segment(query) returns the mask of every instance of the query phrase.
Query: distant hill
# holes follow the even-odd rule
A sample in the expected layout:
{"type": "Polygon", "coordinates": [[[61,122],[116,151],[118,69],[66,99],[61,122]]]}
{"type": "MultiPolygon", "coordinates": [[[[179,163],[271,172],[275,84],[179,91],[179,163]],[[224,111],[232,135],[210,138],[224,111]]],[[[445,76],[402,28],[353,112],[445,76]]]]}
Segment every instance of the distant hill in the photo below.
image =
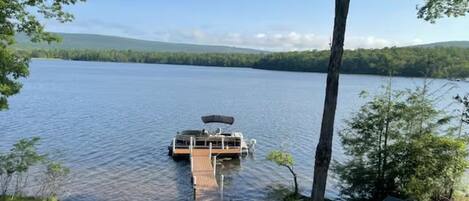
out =
{"type": "Polygon", "coordinates": [[[432,48],[437,47],[454,47],[465,48],[469,48],[469,41],[448,41],[446,42],[439,42],[426,44],[411,46],[414,47],[432,48]]]}
{"type": "Polygon", "coordinates": [[[63,40],[62,43],[54,43],[50,44],[44,43],[34,43],[30,42],[27,36],[23,34],[17,34],[16,38],[17,42],[16,47],[20,49],[81,49],[102,50],[106,49],[127,50],[161,52],[177,52],[200,53],[261,53],[265,51],[252,49],[223,46],[203,45],[176,43],[142,40],[122,37],[90,34],[55,33],[61,36],[63,40]]]}

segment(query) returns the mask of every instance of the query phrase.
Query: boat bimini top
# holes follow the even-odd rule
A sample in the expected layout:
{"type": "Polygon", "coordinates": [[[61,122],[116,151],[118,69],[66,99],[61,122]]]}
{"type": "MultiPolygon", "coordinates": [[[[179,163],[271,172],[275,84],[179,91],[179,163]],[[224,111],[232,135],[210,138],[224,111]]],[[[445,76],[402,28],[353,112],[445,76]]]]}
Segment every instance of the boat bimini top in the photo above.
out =
{"type": "Polygon", "coordinates": [[[217,115],[210,115],[206,116],[202,116],[201,118],[202,120],[205,124],[210,123],[220,123],[232,125],[234,122],[234,117],[229,116],[217,115]]]}

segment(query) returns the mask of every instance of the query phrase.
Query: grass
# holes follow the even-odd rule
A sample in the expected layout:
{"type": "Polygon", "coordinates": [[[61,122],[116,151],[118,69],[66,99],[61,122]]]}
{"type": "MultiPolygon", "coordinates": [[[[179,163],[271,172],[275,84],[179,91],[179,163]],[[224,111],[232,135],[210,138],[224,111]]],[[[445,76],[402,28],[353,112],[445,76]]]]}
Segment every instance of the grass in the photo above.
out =
{"type": "Polygon", "coordinates": [[[454,198],[455,201],[469,201],[469,197],[465,194],[459,193],[455,193],[454,198]]]}
{"type": "MultiPolygon", "coordinates": [[[[307,196],[301,194],[295,195],[294,194],[290,187],[282,185],[274,185],[272,186],[267,186],[267,195],[266,200],[275,201],[311,201],[311,198],[307,196]]],[[[332,200],[326,198],[325,201],[330,201],[332,200]]]]}
{"type": "Polygon", "coordinates": [[[5,196],[0,196],[0,201],[56,201],[58,200],[54,197],[47,199],[40,198],[29,196],[12,196],[9,195],[5,196]]]}
{"type": "Polygon", "coordinates": [[[312,199],[308,197],[303,195],[294,195],[292,192],[292,194],[285,196],[283,200],[286,201],[309,201],[312,199]]]}
{"type": "MultiPolygon", "coordinates": [[[[300,195],[294,195],[293,193],[284,197],[283,201],[310,201],[313,200],[309,197],[299,194],[300,195]]],[[[331,200],[326,198],[323,200],[328,201],[333,201],[331,200]]]]}
{"type": "Polygon", "coordinates": [[[0,201],[42,201],[42,199],[40,199],[33,197],[13,196],[15,197],[8,195],[6,196],[0,196],[0,201]]]}
{"type": "MultiPolygon", "coordinates": [[[[469,185],[466,183],[463,184],[459,186],[458,187],[456,191],[455,189],[454,196],[454,201],[469,201],[469,185]]],[[[467,179],[466,177],[465,179],[467,179]]],[[[465,182],[467,182],[466,180],[465,182]]]]}

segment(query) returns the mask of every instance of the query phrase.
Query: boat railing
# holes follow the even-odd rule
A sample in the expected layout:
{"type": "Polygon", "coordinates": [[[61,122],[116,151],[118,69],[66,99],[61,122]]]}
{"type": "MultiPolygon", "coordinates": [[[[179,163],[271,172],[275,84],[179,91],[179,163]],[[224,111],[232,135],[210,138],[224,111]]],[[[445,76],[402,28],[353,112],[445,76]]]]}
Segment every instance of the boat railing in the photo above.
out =
{"type": "Polygon", "coordinates": [[[241,147],[242,138],[236,137],[214,136],[200,137],[196,137],[190,136],[190,137],[173,139],[173,147],[178,148],[187,148],[192,145],[194,149],[195,148],[209,148],[210,144],[212,144],[212,148],[215,149],[237,148],[241,147]]]}
{"type": "MultiPolygon", "coordinates": [[[[197,144],[196,138],[191,136],[189,139],[188,144],[185,143],[181,144],[176,143],[179,139],[173,138],[172,143],[172,152],[171,152],[173,156],[178,155],[188,155],[192,156],[194,150],[197,150],[197,153],[206,153],[210,157],[214,153],[217,155],[221,154],[226,155],[240,154],[247,153],[247,150],[243,148],[243,144],[239,143],[235,144],[235,146],[229,145],[230,143],[224,145],[225,141],[222,141],[221,145],[219,146],[210,141],[204,141],[204,145],[197,144]]],[[[242,142],[242,138],[237,140],[238,141],[242,142]]]]}

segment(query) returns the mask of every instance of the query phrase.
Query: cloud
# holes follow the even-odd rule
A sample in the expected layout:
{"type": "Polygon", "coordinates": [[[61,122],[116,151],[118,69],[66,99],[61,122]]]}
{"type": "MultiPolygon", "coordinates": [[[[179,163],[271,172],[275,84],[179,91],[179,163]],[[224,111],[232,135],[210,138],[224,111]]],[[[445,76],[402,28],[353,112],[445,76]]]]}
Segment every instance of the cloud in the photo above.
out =
{"type": "Polygon", "coordinates": [[[351,49],[364,48],[364,49],[381,48],[395,46],[400,46],[402,42],[393,41],[381,38],[373,37],[375,36],[361,37],[356,37],[352,36],[350,37],[346,37],[345,48],[351,49]]]}
{"type": "MultiPolygon", "coordinates": [[[[166,41],[172,41],[190,43],[217,45],[223,45],[261,49],[275,51],[286,51],[305,50],[320,49],[318,50],[328,49],[331,39],[329,36],[317,35],[313,33],[281,32],[268,33],[260,32],[255,34],[227,33],[216,34],[212,33],[207,33],[198,29],[195,29],[190,31],[176,31],[168,32],[165,36],[166,41]]],[[[419,39],[414,39],[410,41],[397,41],[380,38],[372,36],[360,37],[362,36],[346,36],[345,48],[349,49],[366,48],[379,48],[395,46],[403,46],[417,44],[423,42],[419,39]]]]}
{"type": "MultiPolygon", "coordinates": [[[[145,30],[139,29],[130,25],[125,25],[103,21],[98,19],[90,19],[92,20],[75,21],[69,24],[62,24],[52,21],[47,21],[47,26],[49,31],[77,33],[85,33],[111,35],[134,38],[170,42],[215,45],[222,45],[251,48],[273,51],[286,51],[307,50],[320,49],[318,50],[328,49],[332,37],[324,35],[319,35],[312,33],[302,33],[291,31],[287,31],[288,27],[278,27],[268,32],[249,33],[229,32],[221,32],[207,28],[164,30],[145,30]]],[[[364,48],[380,48],[394,46],[403,46],[423,43],[421,39],[413,39],[409,41],[398,41],[371,36],[360,36],[346,35],[345,48],[349,49],[364,48]]]]}
{"type": "Polygon", "coordinates": [[[299,34],[295,32],[283,33],[267,33],[245,34],[233,32],[234,33],[224,33],[212,34],[204,32],[200,30],[195,29],[191,31],[169,32],[170,37],[165,37],[170,41],[174,41],[181,42],[202,44],[235,46],[261,49],[277,51],[295,50],[314,49],[323,49],[328,47],[327,37],[322,37],[311,34],[299,34]]]}
{"type": "Polygon", "coordinates": [[[401,41],[389,40],[381,38],[377,38],[372,36],[366,37],[355,37],[351,36],[353,37],[346,37],[345,48],[352,49],[362,48],[366,49],[375,48],[380,48],[396,46],[407,46],[419,44],[423,43],[423,40],[416,38],[418,39],[413,39],[409,41],[401,41]]]}

